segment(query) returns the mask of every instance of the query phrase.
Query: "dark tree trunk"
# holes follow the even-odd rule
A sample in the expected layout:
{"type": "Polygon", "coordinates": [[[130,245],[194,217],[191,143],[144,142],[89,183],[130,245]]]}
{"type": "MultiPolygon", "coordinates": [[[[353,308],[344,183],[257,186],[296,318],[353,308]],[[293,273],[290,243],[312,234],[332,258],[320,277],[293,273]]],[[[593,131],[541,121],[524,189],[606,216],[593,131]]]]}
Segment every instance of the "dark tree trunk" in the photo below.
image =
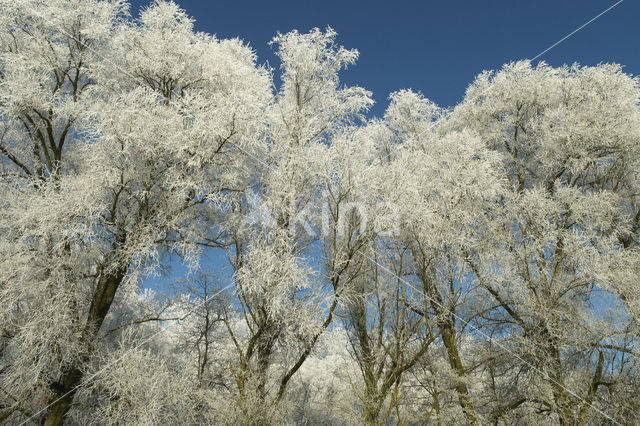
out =
{"type": "MultiPolygon", "coordinates": [[[[83,378],[83,373],[80,365],[89,358],[89,352],[74,365],[64,371],[60,379],[50,385],[51,401],[47,415],[44,423],[46,426],[61,425],[72,404],[75,393],[83,378]]],[[[118,288],[126,274],[127,267],[121,267],[113,273],[104,275],[100,279],[92,300],[87,321],[84,332],[84,336],[90,347],[93,340],[97,334],[112,304],[118,288]]]]}

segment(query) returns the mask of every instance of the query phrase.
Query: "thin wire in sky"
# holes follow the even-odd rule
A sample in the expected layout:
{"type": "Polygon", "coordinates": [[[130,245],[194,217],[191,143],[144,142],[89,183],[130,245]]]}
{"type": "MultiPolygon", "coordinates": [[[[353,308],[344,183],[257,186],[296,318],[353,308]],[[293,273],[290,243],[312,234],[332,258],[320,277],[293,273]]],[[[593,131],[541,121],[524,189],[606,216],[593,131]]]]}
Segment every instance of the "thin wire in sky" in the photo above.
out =
{"type": "Polygon", "coordinates": [[[603,11],[594,17],[559,40],[550,46],[539,53],[534,57],[530,60],[532,61],[536,60],[547,52],[560,44],[584,28],[608,12],[617,6],[625,0],[620,0],[614,4],[603,11]]]}

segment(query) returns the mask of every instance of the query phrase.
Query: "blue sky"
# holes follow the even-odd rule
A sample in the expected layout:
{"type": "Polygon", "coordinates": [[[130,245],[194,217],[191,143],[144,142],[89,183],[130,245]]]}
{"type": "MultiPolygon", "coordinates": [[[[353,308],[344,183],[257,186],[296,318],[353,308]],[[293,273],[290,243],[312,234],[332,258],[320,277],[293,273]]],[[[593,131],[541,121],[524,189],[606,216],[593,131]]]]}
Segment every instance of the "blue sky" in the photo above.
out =
{"type": "MultiPolygon", "coordinates": [[[[316,27],[332,26],[338,33],[338,42],[348,48],[357,48],[361,56],[357,64],[342,74],[343,83],[357,85],[372,91],[376,104],[369,115],[382,116],[390,92],[407,88],[419,91],[442,107],[453,106],[461,100],[468,85],[483,70],[500,68],[504,63],[525,58],[533,58],[614,4],[618,0],[556,1],[547,0],[529,1],[490,0],[486,1],[456,0],[432,2],[424,1],[371,1],[327,0],[312,2],[288,1],[177,0],[178,4],[195,20],[196,29],[225,38],[239,37],[256,50],[259,63],[269,62],[273,66],[280,65],[268,43],[278,30],[283,33],[295,29],[304,32],[316,27]]],[[[601,62],[615,62],[625,65],[626,72],[636,75],[640,74],[640,0],[624,0],[615,7],[537,59],[556,66],[578,62],[584,65],[595,65],[601,62]]],[[[213,254],[202,262],[203,267],[218,270],[226,262],[221,256],[213,254]]],[[[175,270],[159,281],[167,282],[185,273],[185,268],[175,261],[170,263],[175,270]]],[[[131,1],[133,15],[137,17],[137,10],[150,1],[131,1]]],[[[158,282],[152,278],[145,284],[153,286],[158,282]]]]}
{"type": "MultiPolygon", "coordinates": [[[[498,68],[509,61],[532,58],[615,3],[609,0],[564,1],[560,0],[516,1],[512,0],[462,1],[352,1],[346,0],[288,1],[177,0],[178,4],[195,19],[197,30],[215,34],[220,38],[239,37],[256,49],[260,64],[268,61],[274,66],[279,65],[268,43],[277,31],[286,32],[295,29],[303,32],[315,27],[331,26],[339,33],[338,42],[348,48],[358,48],[361,57],[356,65],[343,74],[343,81],[348,84],[356,84],[372,91],[376,103],[371,114],[379,116],[384,112],[389,92],[405,88],[417,89],[440,106],[452,106],[461,100],[467,86],[481,70],[498,68]]],[[[539,58],[555,66],[577,62],[586,65],[595,65],[601,62],[615,62],[625,65],[625,72],[640,75],[640,0],[624,0],[615,7],[539,58]]],[[[133,13],[149,1],[131,1],[133,13]]]]}

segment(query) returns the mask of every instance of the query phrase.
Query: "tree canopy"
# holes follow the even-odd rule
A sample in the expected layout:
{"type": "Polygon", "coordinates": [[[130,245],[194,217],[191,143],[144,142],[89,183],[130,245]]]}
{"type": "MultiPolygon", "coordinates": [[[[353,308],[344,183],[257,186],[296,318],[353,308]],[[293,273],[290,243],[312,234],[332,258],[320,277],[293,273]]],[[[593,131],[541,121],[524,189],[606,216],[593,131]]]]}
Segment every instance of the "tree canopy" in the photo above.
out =
{"type": "Polygon", "coordinates": [[[122,0],[0,1],[0,422],[15,424],[111,423],[272,424],[626,424],[634,422],[640,409],[640,81],[615,64],[555,66],[523,60],[477,75],[459,105],[445,110],[411,89],[391,93],[384,117],[367,118],[373,100],[366,89],[341,83],[340,72],[356,63],[359,52],[340,46],[333,28],[275,35],[272,42],[280,68],[261,65],[247,44],[194,31],[193,20],[172,1],[156,0],[134,18],[122,0]],[[177,262],[186,264],[189,273],[169,288],[143,288],[177,262]],[[226,266],[212,271],[203,259],[207,253],[224,260],[226,266]]]}

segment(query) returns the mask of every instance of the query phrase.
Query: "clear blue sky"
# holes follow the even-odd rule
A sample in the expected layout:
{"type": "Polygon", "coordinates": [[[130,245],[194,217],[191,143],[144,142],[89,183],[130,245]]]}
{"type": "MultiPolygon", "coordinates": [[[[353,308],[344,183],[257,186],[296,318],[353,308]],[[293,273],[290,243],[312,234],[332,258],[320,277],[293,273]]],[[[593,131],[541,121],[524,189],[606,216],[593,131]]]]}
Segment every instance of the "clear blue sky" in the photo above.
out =
{"type": "MultiPolygon", "coordinates": [[[[357,64],[342,74],[343,82],[371,90],[376,103],[371,113],[377,116],[383,115],[389,93],[406,87],[419,91],[442,107],[453,106],[461,100],[468,85],[484,69],[496,69],[511,61],[534,57],[615,3],[609,0],[564,1],[560,0],[516,1],[512,0],[464,1],[374,1],[325,0],[321,1],[207,0],[176,0],[178,4],[194,19],[197,30],[215,34],[220,38],[239,37],[255,49],[261,64],[267,61],[273,66],[279,65],[268,43],[276,33],[296,29],[303,32],[315,27],[324,28],[329,25],[338,32],[338,42],[348,48],[357,48],[361,56],[357,64]]],[[[640,74],[640,0],[626,0],[539,58],[555,66],[577,62],[586,65],[595,65],[601,62],[615,62],[625,65],[626,72],[636,75],[640,74]]],[[[203,267],[217,270],[226,263],[222,257],[214,255],[202,262],[203,267]]],[[[167,282],[185,273],[185,269],[177,262],[170,262],[174,270],[159,282],[167,282]]],[[[131,1],[133,15],[150,1],[131,1]]],[[[154,286],[158,281],[151,279],[144,284],[154,286]]]]}
{"type": "MultiPolygon", "coordinates": [[[[416,89],[441,106],[453,106],[461,99],[467,86],[481,70],[499,68],[506,62],[535,56],[616,2],[611,0],[564,1],[560,0],[516,1],[512,0],[462,1],[373,1],[325,0],[321,1],[207,0],[177,0],[178,4],[195,20],[197,30],[215,34],[220,38],[239,37],[256,49],[260,63],[268,61],[275,66],[279,65],[267,43],[278,31],[285,32],[295,29],[303,32],[315,27],[332,26],[338,33],[338,42],[348,48],[357,48],[361,54],[358,64],[342,74],[346,84],[356,84],[372,91],[376,104],[371,113],[379,116],[383,113],[390,92],[405,88],[416,89]]],[[[626,72],[636,75],[640,74],[640,0],[626,0],[539,58],[555,66],[577,62],[586,65],[593,65],[603,62],[615,62],[625,65],[626,72]]],[[[131,1],[133,14],[149,1],[131,1]]]]}

